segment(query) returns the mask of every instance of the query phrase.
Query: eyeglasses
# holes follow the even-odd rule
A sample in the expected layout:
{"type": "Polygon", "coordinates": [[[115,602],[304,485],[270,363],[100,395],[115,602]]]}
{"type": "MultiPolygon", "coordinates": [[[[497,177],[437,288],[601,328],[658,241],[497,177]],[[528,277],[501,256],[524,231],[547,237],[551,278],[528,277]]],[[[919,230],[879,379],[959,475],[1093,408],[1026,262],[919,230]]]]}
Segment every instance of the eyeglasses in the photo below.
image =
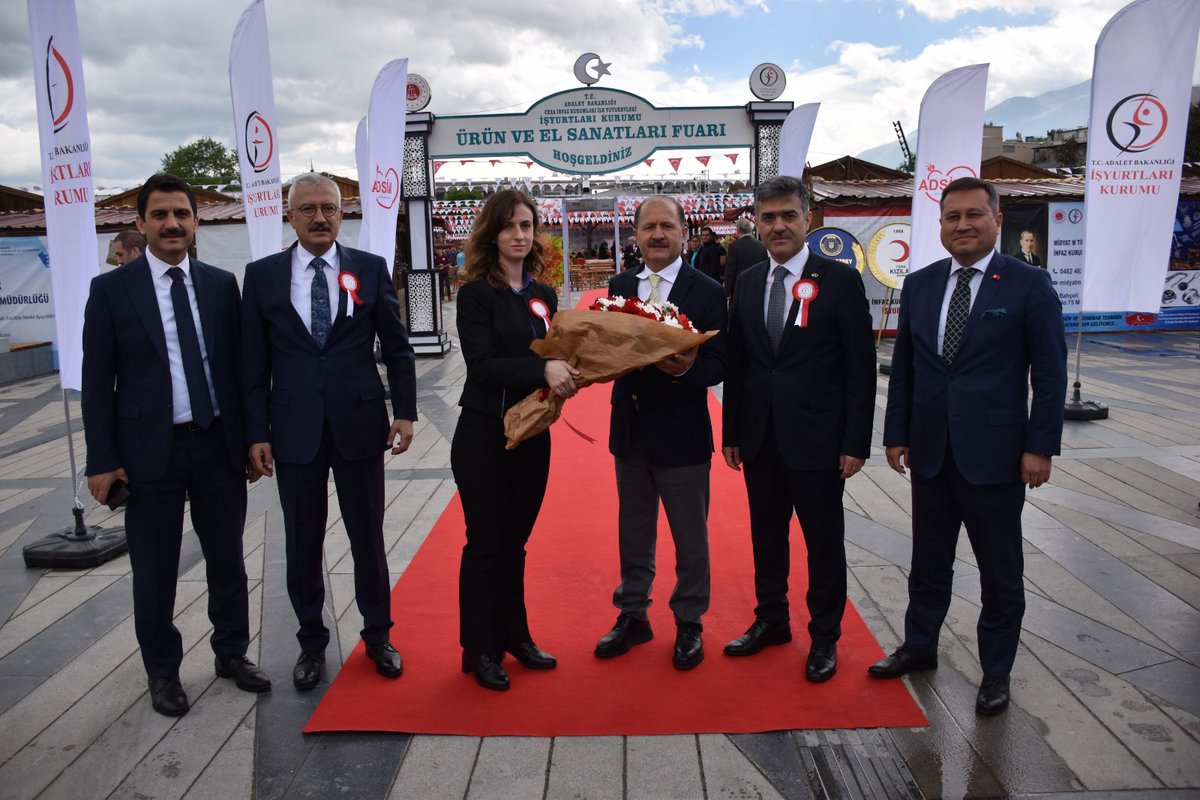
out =
{"type": "Polygon", "coordinates": [[[318,205],[310,204],[306,204],[293,209],[306,218],[313,218],[319,209],[323,217],[329,218],[333,217],[341,211],[340,206],[330,203],[318,205]]]}

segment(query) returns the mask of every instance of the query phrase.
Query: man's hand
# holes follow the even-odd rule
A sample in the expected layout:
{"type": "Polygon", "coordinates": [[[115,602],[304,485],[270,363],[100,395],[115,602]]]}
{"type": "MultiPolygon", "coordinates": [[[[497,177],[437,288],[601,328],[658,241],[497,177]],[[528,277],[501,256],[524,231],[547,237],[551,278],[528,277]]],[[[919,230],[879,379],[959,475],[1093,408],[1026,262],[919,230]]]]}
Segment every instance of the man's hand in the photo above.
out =
{"type": "Polygon", "coordinates": [[[395,443],[391,450],[392,455],[396,455],[405,452],[411,444],[414,437],[413,428],[413,421],[398,419],[393,421],[389,430],[387,441],[388,445],[395,443]]]}
{"type": "Polygon", "coordinates": [[[250,467],[258,476],[273,477],[273,458],[271,445],[267,442],[250,444],[248,459],[250,467]]]}
{"type": "Polygon", "coordinates": [[[670,356],[660,361],[656,365],[659,369],[674,377],[680,376],[688,371],[695,361],[698,355],[698,347],[695,347],[690,350],[683,353],[670,356]]]}
{"type": "Polygon", "coordinates": [[[891,468],[901,474],[905,474],[905,468],[909,463],[909,448],[905,446],[894,446],[886,448],[885,452],[887,461],[891,468]]]}
{"type": "Polygon", "coordinates": [[[1028,488],[1033,489],[1037,488],[1049,480],[1051,472],[1051,457],[1027,452],[1022,455],[1021,472],[1021,480],[1028,488]]]}
{"type": "Polygon", "coordinates": [[[865,463],[864,459],[842,454],[839,458],[840,479],[846,480],[859,472],[865,463]]]}
{"type": "Polygon", "coordinates": [[[128,482],[128,476],[122,467],[115,470],[88,476],[87,480],[89,492],[100,504],[105,504],[113,483],[118,479],[128,482]]]}
{"type": "Polygon", "coordinates": [[[722,453],[728,467],[736,471],[741,471],[741,464],[740,447],[731,447],[727,446],[722,448],[722,453]]]}
{"type": "Polygon", "coordinates": [[[245,469],[245,476],[248,483],[251,484],[255,483],[262,475],[258,470],[253,461],[248,457],[245,469]]]}

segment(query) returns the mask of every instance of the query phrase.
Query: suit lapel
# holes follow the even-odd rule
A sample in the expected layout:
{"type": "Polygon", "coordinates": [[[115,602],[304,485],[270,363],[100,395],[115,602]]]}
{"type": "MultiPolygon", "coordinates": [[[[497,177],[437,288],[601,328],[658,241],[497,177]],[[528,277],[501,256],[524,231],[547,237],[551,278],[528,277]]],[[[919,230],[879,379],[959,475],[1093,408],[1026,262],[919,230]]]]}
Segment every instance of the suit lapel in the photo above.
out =
{"type": "Polygon", "coordinates": [[[218,300],[215,283],[208,271],[206,266],[193,259],[190,263],[190,272],[200,314],[202,331],[207,353],[211,354],[215,352],[215,339],[217,327],[217,308],[218,300]]]}
{"type": "Polygon", "coordinates": [[[994,254],[986,267],[982,269],[982,281],[971,308],[959,347],[958,353],[962,353],[969,341],[971,333],[977,326],[984,309],[992,307],[995,296],[1003,280],[1006,266],[1003,257],[998,254],[994,254]]]}
{"type": "Polygon", "coordinates": [[[146,257],[142,256],[123,268],[126,288],[134,308],[154,346],[165,364],[169,365],[163,324],[153,281],[153,276],[146,257]]]}
{"type": "MultiPolygon", "coordinates": [[[[804,269],[799,280],[810,280],[818,286],[817,301],[820,297],[820,287],[826,270],[824,266],[810,249],[809,257],[806,261],[804,269]]],[[[798,317],[800,304],[795,299],[794,293],[791,300],[791,305],[784,324],[784,329],[781,337],[779,351],[782,352],[792,338],[796,329],[797,331],[796,321],[798,317]]]]}
{"type": "MultiPolygon", "coordinates": [[[[348,292],[341,287],[340,280],[335,280],[338,298],[330,335],[330,340],[337,335],[339,328],[345,327],[351,321],[346,319],[348,292]]],[[[362,277],[356,268],[356,263],[346,249],[337,244],[337,249],[339,264],[339,273],[347,272],[353,275],[358,280],[360,288],[362,284],[362,277]]]]}
{"type": "Polygon", "coordinates": [[[671,303],[682,309],[688,295],[692,287],[692,284],[695,279],[695,272],[687,268],[681,267],[677,275],[667,299],[671,303]]]}
{"type": "Polygon", "coordinates": [[[745,299],[739,312],[744,319],[748,338],[752,336],[764,352],[771,353],[772,349],[766,329],[763,302],[766,285],[766,277],[771,264],[767,261],[748,269],[737,279],[749,281],[749,285],[757,287],[755,291],[743,294],[745,299]]]}
{"type": "MultiPolygon", "coordinates": [[[[950,270],[950,259],[944,259],[923,269],[932,271],[929,280],[929,289],[924,300],[926,307],[910,319],[914,335],[926,341],[933,352],[940,354],[938,343],[938,331],[941,319],[941,307],[950,270]]],[[[915,297],[911,302],[916,302],[915,297]]]]}
{"type": "Polygon", "coordinates": [[[311,342],[315,349],[315,343],[307,327],[306,321],[293,305],[291,296],[292,262],[295,249],[298,245],[294,243],[291,247],[277,255],[274,262],[269,265],[266,290],[275,293],[274,302],[285,308],[284,315],[287,319],[287,324],[292,326],[294,334],[311,342]]]}

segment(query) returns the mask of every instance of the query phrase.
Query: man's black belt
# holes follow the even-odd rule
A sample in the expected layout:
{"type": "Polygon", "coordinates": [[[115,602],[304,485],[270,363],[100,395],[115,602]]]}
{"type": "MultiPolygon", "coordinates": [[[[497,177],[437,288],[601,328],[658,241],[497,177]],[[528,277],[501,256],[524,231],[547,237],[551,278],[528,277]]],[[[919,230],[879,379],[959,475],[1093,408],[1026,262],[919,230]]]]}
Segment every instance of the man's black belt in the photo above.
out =
{"type": "Polygon", "coordinates": [[[216,417],[212,422],[207,429],[191,421],[175,424],[173,425],[173,429],[177,432],[193,432],[191,433],[210,431],[216,430],[221,423],[220,417],[216,417]]]}

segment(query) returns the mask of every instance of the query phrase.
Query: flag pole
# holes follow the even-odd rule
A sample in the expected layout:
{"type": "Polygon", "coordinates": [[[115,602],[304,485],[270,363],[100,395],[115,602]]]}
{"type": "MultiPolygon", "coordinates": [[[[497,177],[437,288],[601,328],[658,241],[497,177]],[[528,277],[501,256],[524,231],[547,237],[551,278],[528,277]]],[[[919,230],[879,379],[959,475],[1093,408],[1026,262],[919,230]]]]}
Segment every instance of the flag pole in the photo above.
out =
{"type": "Polygon", "coordinates": [[[1107,419],[1109,415],[1109,409],[1107,405],[1099,402],[1081,400],[1081,391],[1080,370],[1083,312],[1081,304],[1077,319],[1077,337],[1075,351],[1075,376],[1072,395],[1066,402],[1064,408],[1064,420],[1085,421],[1107,419]]]}

